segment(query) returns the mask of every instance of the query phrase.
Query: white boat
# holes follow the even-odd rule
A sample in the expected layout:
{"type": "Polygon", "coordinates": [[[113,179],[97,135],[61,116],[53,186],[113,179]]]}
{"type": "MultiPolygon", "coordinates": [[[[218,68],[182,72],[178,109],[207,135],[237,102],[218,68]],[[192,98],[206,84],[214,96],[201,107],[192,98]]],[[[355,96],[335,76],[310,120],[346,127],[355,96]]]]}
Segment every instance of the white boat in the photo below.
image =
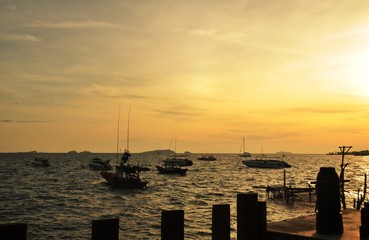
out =
{"type": "MultiPolygon", "coordinates": [[[[170,156],[161,162],[164,162],[162,163],[168,165],[185,166],[191,166],[193,165],[193,161],[189,159],[187,154],[177,154],[176,151],[176,137],[175,140],[175,147],[174,152],[176,153],[172,156],[170,156]]],[[[171,145],[172,139],[171,139],[169,147],[169,151],[171,145]]]]}
{"type": "Polygon", "coordinates": [[[184,166],[191,166],[193,165],[193,161],[189,159],[188,159],[186,155],[176,155],[169,157],[162,162],[165,164],[171,165],[184,166]]]}
{"type": "Polygon", "coordinates": [[[242,157],[251,157],[251,154],[249,152],[245,151],[245,137],[243,137],[243,144],[242,144],[239,156],[242,157]]]}
{"type": "Polygon", "coordinates": [[[113,168],[111,164],[110,163],[109,164],[110,160],[104,161],[102,159],[98,158],[94,158],[93,157],[92,162],[88,163],[89,168],[92,170],[112,170],[113,168]]]}
{"type": "Polygon", "coordinates": [[[247,160],[243,160],[242,163],[247,166],[253,168],[271,168],[275,169],[284,168],[289,168],[292,166],[283,160],[282,161],[282,157],[262,156],[263,157],[258,157],[254,159],[247,160]]]}

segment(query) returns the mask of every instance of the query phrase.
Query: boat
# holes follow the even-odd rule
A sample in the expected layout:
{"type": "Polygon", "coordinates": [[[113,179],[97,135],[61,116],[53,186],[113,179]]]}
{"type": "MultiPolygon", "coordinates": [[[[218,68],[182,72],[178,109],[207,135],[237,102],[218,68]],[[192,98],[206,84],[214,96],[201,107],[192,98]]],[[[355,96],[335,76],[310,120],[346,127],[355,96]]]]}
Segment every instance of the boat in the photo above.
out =
{"type": "Polygon", "coordinates": [[[187,170],[186,168],[182,168],[181,165],[179,165],[171,163],[167,163],[163,162],[162,166],[156,165],[156,167],[159,173],[162,174],[178,174],[182,175],[186,174],[187,170]]]}
{"type": "Polygon", "coordinates": [[[176,153],[176,155],[168,157],[167,159],[163,160],[164,163],[169,165],[186,166],[191,166],[193,165],[193,161],[187,158],[187,155],[177,155],[176,153]]]}
{"type": "MultiPolygon", "coordinates": [[[[163,163],[169,165],[186,166],[191,166],[193,165],[193,161],[189,159],[188,158],[188,154],[177,154],[176,151],[176,137],[175,139],[175,148],[174,153],[176,153],[172,156],[167,157],[164,161],[163,159],[163,163]]],[[[169,145],[169,149],[170,151],[170,147],[169,145]]],[[[171,146],[171,141],[170,144],[171,146]]],[[[172,139],[171,140],[172,142],[172,139]]]]}
{"type": "Polygon", "coordinates": [[[202,156],[197,158],[198,160],[207,161],[214,161],[217,159],[212,155],[202,155],[202,156]]]}
{"type": "Polygon", "coordinates": [[[109,164],[110,160],[103,161],[102,159],[98,158],[94,158],[93,157],[92,162],[88,163],[89,168],[92,170],[112,170],[113,168],[111,164],[110,163],[109,164]]]}
{"type": "MultiPolygon", "coordinates": [[[[127,140],[127,146],[121,158],[120,166],[115,166],[115,172],[111,172],[104,170],[99,173],[106,181],[111,187],[121,188],[128,189],[139,189],[146,188],[148,181],[144,180],[140,178],[140,172],[144,171],[148,171],[151,169],[137,165],[132,165],[128,163],[129,159],[131,155],[129,151],[129,122],[130,110],[128,116],[127,140]]],[[[118,122],[117,145],[117,161],[118,163],[119,152],[118,154],[119,148],[119,131],[120,107],[119,109],[118,122]]]]}
{"type": "Polygon", "coordinates": [[[48,159],[39,157],[36,157],[32,162],[31,160],[31,165],[35,167],[50,167],[50,164],[48,159]]]}
{"type": "Polygon", "coordinates": [[[239,156],[242,157],[251,157],[251,154],[249,152],[245,151],[245,137],[243,137],[243,144],[242,144],[239,156]]]}
{"type": "Polygon", "coordinates": [[[101,171],[100,174],[107,182],[110,186],[119,188],[132,189],[139,189],[146,188],[148,181],[140,179],[140,172],[145,171],[149,171],[150,169],[145,167],[141,167],[136,165],[124,164],[123,164],[119,166],[116,166],[116,172],[101,171]]]}
{"type": "Polygon", "coordinates": [[[276,169],[285,168],[289,168],[292,166],[286,162],[283,159],[282,161],[283,156],[281,157],[273,157],[267,156],[263,155],[265,156],[254,158],[256,159],[244,160],[241,162],[248,167],[255,168],[269,168],[276,169]]]}

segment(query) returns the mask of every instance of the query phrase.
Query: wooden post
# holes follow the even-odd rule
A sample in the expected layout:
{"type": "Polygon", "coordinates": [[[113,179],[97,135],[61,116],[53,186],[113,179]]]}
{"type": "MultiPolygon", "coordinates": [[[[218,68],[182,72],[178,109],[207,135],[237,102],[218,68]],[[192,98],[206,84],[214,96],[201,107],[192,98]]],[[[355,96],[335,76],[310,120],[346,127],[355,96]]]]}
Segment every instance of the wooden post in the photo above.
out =
{"type": "Polygon", "coordinates": [[[91,239],[94,240],[119,240],[119,218],[115,218],[113,219],[92,220],[92,235],[91,239]]]}
{"type": "Polygon", "coordinates": [[[285,169],[283,173],[284,173],[283,189],[284,193],[284,199],[288,198],[287,197],[286,186],[286,170],[285,169]]]}
{"type": "Polygon", "coordinates": [[[213,205],[212,210],[212,240],[230,240],[230,205],[228,204],[220,204],[218,205],[213,205]]]}
{"type": "Polygon", "coordinates": [[[344,164],[344,158],[345,156],[349,151],[352,147],[353,146],[339,146],[340,150],[341,150],[342,156],[341,170],[340,175],[341,199],[343,209],[346,209],[346,205],[344,189],[344,181],[345,183],[344,176],[345,168],[347,167],[348,163],[344,164]]]}
{"type": "Polygon", "coordinates": [[[258,221],[259,223],[258,212],[258,197],[257,193],[238,193],[237,196],[237,240],[246,240],[259,239],[259,226],[258,221]]]}
{"type": "Polygon", "coordinates": [[[0,224],[0,239],[13,239],[26,240],[27,238],[27,224],[22,224],[13,223],[9,224],[0,224]]]}
{"type": "Polygon", "coordinates": [[[266,202],[258,202],[258,207],[259,225],[259,240],[266,240],[267,228],[267,209],[266,202]]]}
{"type": "Polygon", "coordinates": [[[162,211],[161,224],[161,240],[184,240],[184,211],[182,210],[164,210],[162,211]]]}
{"type": "Polygon", "coordinates": [[[359,228],[360,235],[360,239],[365,239],[369,238],[369,209],[367,203],[364,203],[364,208],[361,209],[361,224],[359,228]]]}

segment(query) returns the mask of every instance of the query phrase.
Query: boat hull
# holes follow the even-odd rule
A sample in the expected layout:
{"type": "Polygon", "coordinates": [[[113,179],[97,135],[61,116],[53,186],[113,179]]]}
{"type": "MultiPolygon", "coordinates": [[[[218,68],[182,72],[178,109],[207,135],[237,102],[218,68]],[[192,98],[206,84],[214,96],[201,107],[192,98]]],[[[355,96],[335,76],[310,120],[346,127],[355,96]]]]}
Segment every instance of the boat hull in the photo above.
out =
{"type": "Polygon", "coordinates": [[[211,156],[202,156],[196,159],[199,159],[197,160],[206,161],[214,161],[217,159],[215,157],[211,156]]]}
{"type": "Polygon", "coordinates": [[[193,165],[193,161],[189,159],[170,158],[169,159],[163,160],[163,163],[168,165],[185,166],[191,166],[193,165]]]}
{"type": "Polygon", "coordinates": [[[241,162],[247,166],[253,168],[270,168],[274,169],[287,168],[291,167],[291,165],[281,160],[245,160],[241,162]]]}
{"type": "Polygon", "coordinates": [[[178,174],[182,175],[186,174],[187,170],[188,169],[183,168],[173,167],[166,167],[156,166],[157,169],[160,174],[178,174]]]}
{"type": "Polygon", "coordinates": [[[109,162],[111,160],[105,161],[104,161],[98,158],[95,158],[94,160],[93,158],[93,162],[88,163],[88,165],[91,170],[112,170],[113,168],[109,162]]]}
{"type": "Polygon", "coordinates": [[[142,189],[147,187],[148,182],[140,179],[130,179],[117,176],[115,173],[105,172],[107,171],[101,171],[100,174],[107,182],[110,186],[118,188],[131,189],[142,189]]]}

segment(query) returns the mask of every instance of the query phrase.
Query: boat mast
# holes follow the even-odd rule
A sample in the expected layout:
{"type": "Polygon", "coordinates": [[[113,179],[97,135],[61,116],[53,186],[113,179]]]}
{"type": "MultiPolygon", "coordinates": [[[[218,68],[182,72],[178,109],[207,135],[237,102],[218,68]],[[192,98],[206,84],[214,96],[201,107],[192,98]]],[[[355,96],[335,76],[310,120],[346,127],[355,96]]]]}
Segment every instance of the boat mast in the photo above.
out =
{"type": "Polygon", "coordinates": [[[128,117],[127,130],[127,146],[126,148],[129,152],[129,130],[130,118],[131,104],[129,107],[128,117]]]}
{"type": "Polygon", "coordinates": [[[120,118],[120,104],[119,106],[118,117],[117,132],[117,142],[116,157],[116,164],[118,164],[119,156],[119,134],[120,118]]]}

